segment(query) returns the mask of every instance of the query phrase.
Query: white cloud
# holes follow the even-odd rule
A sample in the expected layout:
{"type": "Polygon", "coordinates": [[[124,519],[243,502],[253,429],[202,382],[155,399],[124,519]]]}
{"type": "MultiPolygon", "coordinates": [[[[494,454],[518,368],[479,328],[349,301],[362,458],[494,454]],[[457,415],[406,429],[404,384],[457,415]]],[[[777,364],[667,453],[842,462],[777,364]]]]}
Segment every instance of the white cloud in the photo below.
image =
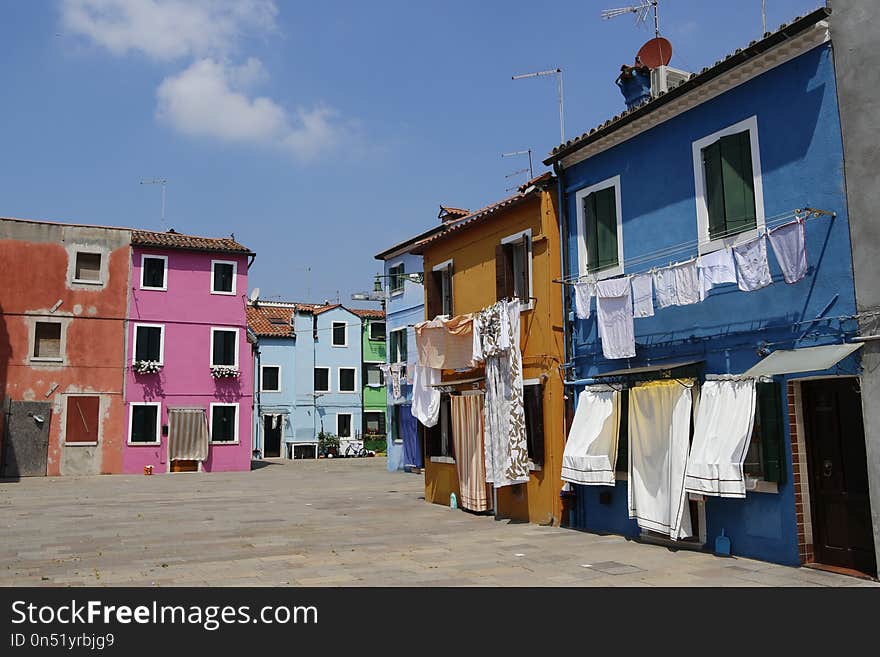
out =
{"type": "Polygon", "coordinates": [[[64,30],[84,36],[117,55],[138,51],[156,60],[171,60],[186,56],[215,55],[230,52],[245,33],[275,30],[275,20],[278,10],[274,0],[62,0],[61,17],[64,30]]]}
{"type": "Polygon", "coordinates": [[[230,142],[239,142],[278,147],[291,153],[300,160],[310,160],[325,150],[338,145],[345,136],[348,128],[339,122],[337,113],[331,108],[320,106],[310,110],[300,109],[291,114],[268,97],[249,97],[244,90],[263,74],[262,64],[253,57],[242,67],[231,67],[211,58],[205,58],[197,61],[181,73],[163,80],[157,91],[158,104],[157,117],[183,134],[199,137],[208,137],[230,142]]]}

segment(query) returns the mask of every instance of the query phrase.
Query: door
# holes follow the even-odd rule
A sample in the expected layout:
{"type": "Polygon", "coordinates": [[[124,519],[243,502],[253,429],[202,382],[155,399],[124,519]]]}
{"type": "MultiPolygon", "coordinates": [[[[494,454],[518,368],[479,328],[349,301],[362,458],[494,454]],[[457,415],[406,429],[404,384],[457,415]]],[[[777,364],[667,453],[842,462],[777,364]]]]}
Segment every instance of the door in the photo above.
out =
{"type": "Polygon", "coordinates": [[[865,438],[858,378],[842,378],[807,382],[802,383],[803,403],[810,481],[814,550],[818,563],[852,569],[873,575],[877,573],[868,490],[865,438]]]}
{"type": "Polygon", "coordinates": [[[283,416],[263,415],[264,427],[264,447],[263,454],[264,458],[281,457],[281,440],[283,416]]]}
{"type": "Polygon", "coordinates": [[[52,413],[50,404],[45,402],[12,401],[7,399],[4,409],[6,413],[2,461],[0,477],[47,476],[47,469],[49,434],[52,413]]]}

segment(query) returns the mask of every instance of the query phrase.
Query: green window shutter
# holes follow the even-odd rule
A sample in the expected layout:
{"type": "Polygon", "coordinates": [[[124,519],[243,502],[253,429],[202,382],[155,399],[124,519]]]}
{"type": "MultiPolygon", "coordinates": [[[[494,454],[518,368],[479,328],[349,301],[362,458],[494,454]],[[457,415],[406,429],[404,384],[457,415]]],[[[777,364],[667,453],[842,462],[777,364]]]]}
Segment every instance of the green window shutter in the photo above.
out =
{"type": "Polygon", "coordinates": [[[616,209],[615,188],[610,186],[595,193],[596,201],[597,229],[598,261],[599,268],[603,269],[616,266],[618,262],[617,217],[616,209]]]}
{"type": "Polygon", "coordinates": [[[740,133],[724,137],[719,140],[722,170],[725,213],[728,235],[751,229],[756,226],[756,215],[750,137],[748,130],[740,133]]]}
{"type": "Polygon", "coordinates": [[[714,240],[725,235],[726,228],[723,179],[722,174],[721,148],[719,142],[715,142],[702,150],[705,176],[706,198],[709,222],[709,238],[714,240]]]}
{"type": "Polygon", "coordinates": [[[784,446],[785,436],[782,412],[782,401],[779,383],[772,383],[760,383],[756,384],[757,396],[757,408],[761,430],[761,445],[763,461],[764,481],[784,483],[785,479],[785,471],[784,446]]]}
{"type": "Polygon", "coordinates": [[[595,271],[599,268],[598,243],[597,211],[596,204],[596,193],[587,196],[583,200],[585,239],[587,249],[588,271],[595,271]]]}

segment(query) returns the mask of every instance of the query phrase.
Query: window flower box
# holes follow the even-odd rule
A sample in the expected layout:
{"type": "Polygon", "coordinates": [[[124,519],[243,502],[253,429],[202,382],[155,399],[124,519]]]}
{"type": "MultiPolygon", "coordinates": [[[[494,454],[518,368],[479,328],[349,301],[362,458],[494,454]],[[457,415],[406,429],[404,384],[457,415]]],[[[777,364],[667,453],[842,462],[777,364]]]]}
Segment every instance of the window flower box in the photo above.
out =
{"type": "Polygon", "coordinates": [[[238,377],[240,373],[237,367],[230,366],[211,366],[211,375],[216,379],[229,378],[234,378],[238,377]]]}
{"type": "Polygon", "coordinates": [[[160,372],[163,366],[162,364],[157,361],[139,360],[141,361],[135,361],[132,365],[132,370],[138,374],[155,374],[160,372]]]}

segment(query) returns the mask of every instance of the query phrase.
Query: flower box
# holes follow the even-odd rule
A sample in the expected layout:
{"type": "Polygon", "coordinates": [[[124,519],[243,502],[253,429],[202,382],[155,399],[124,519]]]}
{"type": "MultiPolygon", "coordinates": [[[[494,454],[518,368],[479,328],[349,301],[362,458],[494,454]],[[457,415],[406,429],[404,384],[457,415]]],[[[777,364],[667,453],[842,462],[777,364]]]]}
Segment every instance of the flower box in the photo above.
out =
{"type": "Polygon", "coordinates": [[[234,378],[238,377],[240,373],[238,368],[230,366],[211,366],[211,375],[216,379],[227,378],[234,378]]]}
{"type": "Polygon", "coordinates": [[[132,365],[132,370],[138,374],[152,374],[159,373],[164,365],[156,361],[135,361],[132,365]]]}

